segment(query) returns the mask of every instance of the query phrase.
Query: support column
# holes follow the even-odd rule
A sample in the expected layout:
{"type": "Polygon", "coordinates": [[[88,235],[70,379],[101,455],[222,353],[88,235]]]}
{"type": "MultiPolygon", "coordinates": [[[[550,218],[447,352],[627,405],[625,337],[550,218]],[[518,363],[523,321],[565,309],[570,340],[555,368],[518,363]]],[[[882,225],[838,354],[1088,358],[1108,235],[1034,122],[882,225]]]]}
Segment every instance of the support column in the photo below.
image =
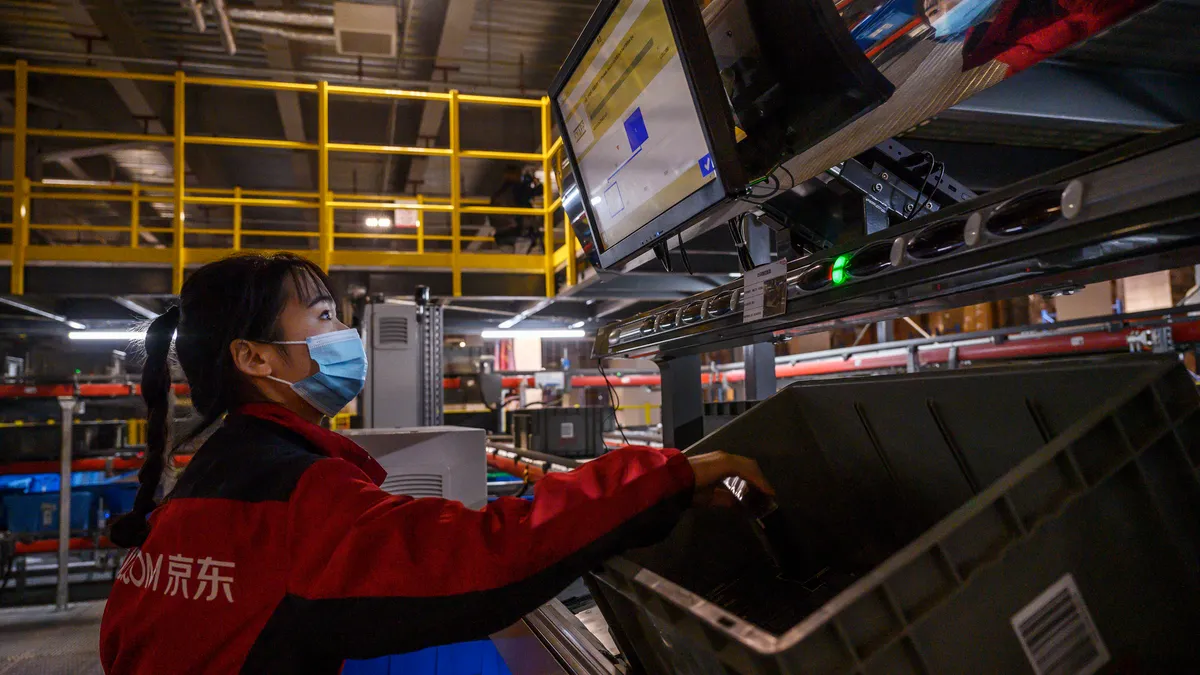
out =
{"type": "Polygon", "coordinates": [[[130,227],[130,248],[139,248],[140,232],[140,184],[134,183],[131,188],[131,197],[130,206],[131,210],[130,227]]]}
{"type": "Polygon", "coordinates": [[[76,402],[73,397],[59,397],[61,416],[60,481],[58,543],[58,566],[55,610],[61,611],[67,610],[69,595],[69,549],[71,530],[71,488],[73,428],[73,416],[76,402]]]}
{"type": "Polygon", "coordinates": [[[698,355],[680,357],[668,357],[657,361],[661,377],[662,415],[664,447],[684,449],[699,441],[703,436],[703,398],[702,393],[700,359],[698,355]]]}
{"type": "Polygon", "coordinates": [[[321,80],[318,84],[318,183],[319,205],[319,263],[323,271],[328,272],[332,263],[333,245],[333,213],[329,205],[330,199],[329,180],[329,132],[328,83],[321,80]]]}
{"type": "Polygon", "coordinates": [[[767,342],[745,346],[743,350],[746,377],[745,382],[745,398],[749,401],[761,401],[775,394],[778,388],[775,372],[775,349],[772,343],[767,342]]]}
{"type": "Polygon", "coordinates": [[[875,323],[876,331],[877,343],[883,344],[895,341],[895,336],[894,323],[890,320],[875,323]]]}
{"type": "Polygon", "coordinates": [[[564,205],[563,210],[563,220],[565,232],[565,245],[567,253],[566,264],[566,286],[570,287],[578,284],[578,273],[576,251],[577,243],[573,229],[570,222],[569,216],[564,205]]]}
{"type": "MultiPolygon", "coordinates": [[[[425,251],[425,210],[420,207],[417,211],[417,252],[422,255],[425,251]]],[[[423,206],[425,203],[425,198],[421,193],[416,196],[418,206],[423,206]]]]}
{"type": "Polygon", "coordinates": [[[13,143],[13,186],[12,209],[13,216],[12,257],[10,292],[14,295],[22,295],[24,291],[24,276],[29,235],[29,216],[26,149],[27,145],[28,79],[28,63],[23,60],[17,60],[14,76],[15,81],[13,143]]]}
{"type": "Polygon", "coordinates": [[[240,187],[234,186],[234,196],[235,202],[233,208],[232,235],[232,247],[234,252],[241,252],[242,236],[242,202],[241,204],[242,193],[240,187]]]}
{"type": "Polygon", "coordinates": [[[459,92],[451,89],[448,115],[451,156],[450,165],[450,196],[452,208],[451,219],[452,253],[451,259],[452,267],[452,295],[459,298],[462,294],[461,245],[461,167],[459,92]]]}
{"type": "Polygon", "coordinates": [[[172,229],[173,243],[172,292],[177,295],[181,292],[186,266],[185,237],[184,222],[185,183],[186,179],[185,126],[186,122],[185,107],[186,103],[185,90],[186,77],[182,71],[176,71],[174,85],[174,105],[173,128],[174,142],[173,165],[173,214],[172,229]]]}
{"type": "Polygon", "coordinates": [[[553,298],[556,292],[555,279],[554,252],[554,213],[550,208],[553,201],[551,181],[551,129],[550,98],[544,96],[541,100],[541,145],[543,157],[542,165],[543,169],[543,215],[544,241],[545,293],[547,298],[553,298]]]}

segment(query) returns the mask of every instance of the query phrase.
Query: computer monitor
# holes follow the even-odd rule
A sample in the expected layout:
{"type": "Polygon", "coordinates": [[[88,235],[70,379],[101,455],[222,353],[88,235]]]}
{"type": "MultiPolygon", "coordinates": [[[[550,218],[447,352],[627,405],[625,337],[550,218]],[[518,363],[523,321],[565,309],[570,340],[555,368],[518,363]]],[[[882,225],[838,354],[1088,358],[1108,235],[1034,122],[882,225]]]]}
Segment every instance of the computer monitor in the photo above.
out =
{"type": "Polygon", "coordinates": [[[564,200],[579,198],[592,228],[599,261],[604,269],[619,265],[674,234],[706,211],[734,197],[746,184],[737,154],[733,121],[698,5],[695,0],[605,0],[601,2],[550,88],[552,107],[576,181],[578,195],[564,195],[564,200]]]}

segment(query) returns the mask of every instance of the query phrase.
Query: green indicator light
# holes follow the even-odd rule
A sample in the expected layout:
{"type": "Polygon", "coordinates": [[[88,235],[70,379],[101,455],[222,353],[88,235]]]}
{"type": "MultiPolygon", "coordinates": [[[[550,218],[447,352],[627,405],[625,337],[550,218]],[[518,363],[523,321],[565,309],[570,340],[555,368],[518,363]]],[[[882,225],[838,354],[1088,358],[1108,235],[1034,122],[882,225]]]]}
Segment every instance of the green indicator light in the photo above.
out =
{"type": "Polygon", "coordinates": [[[848,275],[845,268],[849,260],[849,255],[843,255],[836,258],[832,266],[831,275],[831,280],[834,285],[839,285],[847,281],[848,275]]]}

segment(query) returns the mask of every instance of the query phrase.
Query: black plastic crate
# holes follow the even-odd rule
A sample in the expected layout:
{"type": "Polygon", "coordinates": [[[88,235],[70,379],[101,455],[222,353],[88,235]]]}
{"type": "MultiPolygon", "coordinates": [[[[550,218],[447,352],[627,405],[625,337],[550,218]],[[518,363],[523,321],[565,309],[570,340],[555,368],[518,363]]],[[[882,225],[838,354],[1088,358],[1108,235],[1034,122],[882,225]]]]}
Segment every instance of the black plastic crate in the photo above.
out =
{"type": "Polygon", "coordinates": [[[603,439],[605,428],[611,417],[611,409],[601,406],[581,406],[558,408],[532,408],[510,413],[509,427],[517,438],[517,445],[526,449],[566,458],[594,458],[607,452],[603,439]]]}
{"type": "Polygon", "coordinates": [[[757,458],[776,489],[790,535],[830,567],[823,584],[806,587],[781,579],[747,519],[737,511],[693,510],[664,543],[607,562],[591,584],[621,646],[648,675],[728,673],[1076,673],[1104,660],[1110,673],[1196,672],[1200,662],[1200,486],[1197,477],[1200,401],[1190,377],[1172,358],[1124,357],[791,385],[689,450],[723,449],[757,458]],[[1055,661],[1075,665],[1055,672],[1055,661]]]}

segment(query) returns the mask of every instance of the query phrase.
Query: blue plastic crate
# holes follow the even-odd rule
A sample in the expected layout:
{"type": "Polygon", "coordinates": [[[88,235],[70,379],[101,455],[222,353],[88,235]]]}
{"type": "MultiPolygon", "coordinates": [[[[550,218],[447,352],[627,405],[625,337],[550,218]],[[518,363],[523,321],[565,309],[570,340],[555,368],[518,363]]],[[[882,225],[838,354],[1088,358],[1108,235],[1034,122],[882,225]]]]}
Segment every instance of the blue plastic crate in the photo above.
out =
{"type": "Polygon", "coordinates": [[[103,498],[105,510],[107,511],[106,518],[110,518],[130,512],[133,507],[139,484],[135,482],[121,482],[119,483],[110,483],[98,486],[97,493],[103,498]]]}
{"type": "Polygon", "coordinates": [[[492,642],[485,640],[436,647],[406,654],[396,655],[367,660],[347,661],[341,675],[512,675],[510,671],[492,642]]]}
{"type": "MultiPolygon", "coordinates": [[[[12,532],[35,534],[56,532],[59,526],[58,509],[59,494],[55,492],[23,495],[10,495],[3,497],[9,528],[12,532]]],[[[73,491],[71,495],[71,530],[89,530],[94,520],[94,496],[91,492],[73,491]]]]}

